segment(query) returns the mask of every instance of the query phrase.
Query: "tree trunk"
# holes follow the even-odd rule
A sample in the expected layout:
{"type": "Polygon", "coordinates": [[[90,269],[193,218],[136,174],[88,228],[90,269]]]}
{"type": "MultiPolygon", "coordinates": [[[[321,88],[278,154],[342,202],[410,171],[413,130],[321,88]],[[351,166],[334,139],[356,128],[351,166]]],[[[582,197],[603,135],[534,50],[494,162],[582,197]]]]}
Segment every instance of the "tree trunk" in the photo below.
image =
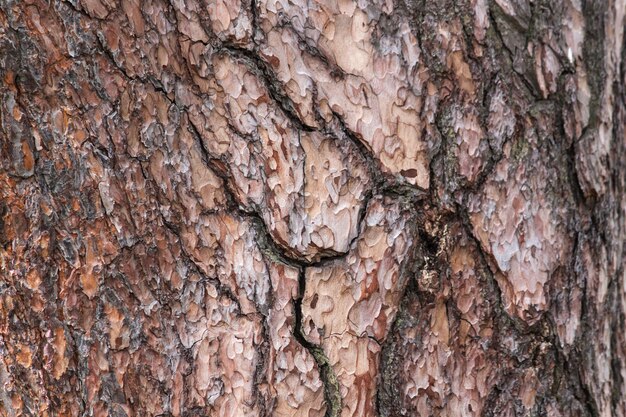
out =
{"type": "Polygon", "coordinates": [[[0,416],[359,416],[626,416],[626,93],[625,0],[365,0],[353,1],[255,0],[0,0],[0,416]]]}

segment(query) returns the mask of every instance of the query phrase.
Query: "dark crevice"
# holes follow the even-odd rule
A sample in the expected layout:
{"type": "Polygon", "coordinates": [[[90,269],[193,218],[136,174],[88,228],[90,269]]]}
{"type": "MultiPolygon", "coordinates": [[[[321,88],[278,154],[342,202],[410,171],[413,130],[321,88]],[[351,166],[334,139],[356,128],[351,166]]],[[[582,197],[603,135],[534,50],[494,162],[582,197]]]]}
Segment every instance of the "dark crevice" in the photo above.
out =
{"type": "Polygon", "coordinates": [[[582,233],[575,233],[576,243],[573,253],[571,268],[573,272],[576,276],[581,276],[582,284],[581,315],[580,313],[581,321],[580,325],[581,329],[577,337],[570,356],[574,360],[566,361],[567,368],[571,374],[575,376],[579,382],[580,392],[574,392],[584,406],[591,417],[598,417],[597,405],[589,387],[585,382],[581,373],[583,368],[579,365],[579,361],[584,359],[583,347],[580,342],[585,340],[585,335],[592,333],[592,324],[588,318],[591,314],[588,280],[586,274],[582,273],[579,259],[583,250],[582,233]]]}
{"type": "Polygon", "coordinates": [[[234,58],[242,60],[250,70],[256,74],[262,81],[269,93],[272,99],[297,129],[310,132],[315,130],[315,128],[304,123],[298,115],[295,105],[289,96],[278,86],[282,84],[267,63],[263,59],[258,56],[256,52],[239,46],[228,43],[221,43],[217,49],[222,51],[234,58]]]}
{"type": "MultiPolygon", "coordinates": [[[[525,68],[520,69],[516,64],[517,51],[511,50],[509,45],[505,42],[505,38],[501,26],[498,21],[498,18],[502,19],[501,22],[505,22],[513,26],[513,29],[518,33],[529,33],[530,29],[523,28],[520,24],[505,13],[497,3],[493,2],[489,6],[487,15],[490,22],[490,30],[494,34],[498,44],[498,49],[504,49],[508,58],[504,64],[510,75],[514,76],[521,81],[526,92],[535,100],[540,100],[539,90],[538,85],[533,84],[536,80],[529,79],[524,72],[525,68]]],[[[524,59],[520,60],[522,64],[529,62],[526,56],[524,59]]],[[[522,51],[520,53],[524,54],[526,52],[522,51]]]]}
{"type": "Polygon", "coordinates": [[[588,125],[595,129],[598,125],[599,111],[601,104],[603,86],[607,75],[606,70],[604,47],[605,37],[605,17],[608,11],[609,6],[608,2],[597,2],[589,0],[582,0],[582,12],[585,17],[585,23],[584,27],[585,31],[584,37],[585,41],[582,45],[582,61],[585,67],[590,91],[589,112],[589,118],[588,125]]]}
{"type": "Polygon", "coordinates": [[[291,21],[287,20],[281,20],[275,28],[278,29],[287,29],[297,38],[299,49],[300,47],[301,52],[305,53],[314,58],[326,68],[335,81],[342,81],[349,75],[353,75],[347,73],[335,63],[316,46],[307,41],[306,37],[301,34],[293,25],[291,21]]]}
{"type": "Polygon", "coordinates": [[[410,234],[413,238],[412,246],[408,251],[408,256],[403,264],[400,275],[405,282],[394,319],[384,339],[378,342],[381,348],[381,353],[378,372],[379,378],[377,385],[375,402],[376,416],[389,416],[390,409],[399,411],[402,407],[397,398],[400,394],[395,384],[398,370],[396,360],[398,359],[394,350],[398,342],[395,338],[399,329],[411,322],[408,318],[412,315],[407,311],[410,300],[417,298],[421,306],[432,302],[432,295],[420,288],[419,273],[423,270],[435,270],[442,273],[439,263],[439,255],[444,246],[445,234],[444,228],[439,228],[448,219],[439,208],[425,201],[422,206],[412,208],[412,217],[409,227],[413,228],[410,234]],[[430,222],[435,222],[435,230],[427,231],[425,225],[430,222]]]}
{"type": "MultiPolygon", "coordinates": [[[[375,189],[382,189],[385,178],[369,145],[348,128],[340,114],[331,110],[340,132],[335,131],[319,114],[315,108],[316,121],[321,127],[310,126],[303,121],[298,114],[294,103],[285,91],[278,87],[281,83],[267,62],[258,55],[258,51],[251,50],[227,43],[221,43],[217,49],[226,52],[232,57],[242,59],[248,68],[254,72],[262,81],[273,100],[298,131],[312,132],[318,131],[331,137],[344,136],[337,139],[347,139],[355,145],[364,159],[371,177],[375,182],[375,189]]],[[[320,57],[321,61],[326,62],[325,57],[320,57]]]]}
{"type": "MultiPolygon", "coordinates": [[[[299,269],[298,284],[298,297],[293,301],[295,316],[293,334],[296,339],[313,357],[317,365],[323,385],[326,408],[326,417],[338,417],[342,407],[342,401],[337,377],[329,361],[322,348],[309,342],[304,336],[302,330],[302,304],[306,283],[305,272],[307,266],[315,266],[319,267],[335,260],[345,257],[347,252],[325,257],[315,262],[309,262],[288,255],[284,248],[278,246],[268,230],[265,222],[255,210],[247,211],[243,210],[240,203],[236,201],[234,191],[230,188],[229,175],[225,164],[211,156],[194,124],[190,121],[189,126],[190,130],[200,147],[205,164],[222,179],[230,210],[237,212],[241,216],[250,220],[257,233],[257,243],[264,254],[270,258],[299,269]]],[[[361,232],[368,204],[372,197],[370,192],[366,198],[363,207],[359,213],[359,231],[347,247],[351,248],[361,232]]]]}
{"type": "Polygon", "coordinates": [[[411,185],[403,180],[383,172],[378,161],[369,145],[350,129],[347,126],[341,115],[331,110],[339,127],[339,139],[346,139],[356,146],[365,161],[370,178],[373,182],[373,186],[371,192],[372,195],[387,195],[406,196],[417,201],[428,198],[429,190],[424,190],[416,186],[411,185]]]}
{"type": "MultiPolygon", "coordinates": [[[[297,267],[304,267],[308,266],[319,267],[346,256],[348,252],[332,253],[321,254],[319,259],[309,260],[301,257],[297,257],[297,253],[288,247],[277,242],[268,229],[265,221],[259,213],[257,209],[245,209],[243,202],[237,200],[235,191],[231,187],[230,180],[231,176],[228,170],[227,164],[216,158],[212,157],[205,145],[200,134],[194,124],[190,121],[189,126],[191,132],[196,139],[200,147],[204,162],[222,181],[227,201],[227,207],[231,212],[235,212],[241,217],[250,219],[253,223],[255,228],[259,234],[261,248],[273,258],[279,259],[284,263],[297,267]]],[[[363,206],[359,213],[358,226],[359,231],[347,246],[351,248],[360,234],[368,205],[372,197],[372,193],[367,193],[364,199],[363,206]]]]}
{"type": "MultiPolygon", "coordinates": [[[[592,212],[594,211],[595,200],[595,196],[590,196],[589,201],[586,197],[580,182],[576,165],[577,156],[576,153],[576,141],[574,141],[566,150],[566,166],[568,174],[568,178],[570,185],[573,197],[579,207],[585,207],[592,212]]],[[[563,127],[563,122],[559,121],[558,123],[562,130],[563,127]]],[[[587,128],[583,132],[581,137],[587,133],[587,128]]]]}
{"type": "Polygon", "coordinates": [[[261,344],[256,347],[259,357],[258,361],[256,365],[253,377],[254,383],[252,387],[252,395],[255,399],[260,411],[260,417],[267,417],[271,416],[271,407],[269,402],[264,398],[260,389],[258,388],[263,385],[263,380],[267,374],[268,370],[268,358],[270,354],[270,333],[267,315],[264,314],[264,318],[262,321],[262,333],[261,344]]]}
{"type": "Polygon", "coordinates": [[[258,42],[257,35],[261,37],[261,30],[259,27],[258,18],[259,20],[258,13],[258,9],[257,0],[250,0],[251,28],[252,26],[252,43],[258,47],[258,42]]]}
{"type": "Polygon", "coordinates": [[[335,417],[339,416],[342,408],[342,401],[339,384],[337,377],[328,358],[321,347],[309,342],[304,335],[302,328],[302,303],[306,287],[306,268],[301,268],[299,272],[298,287],[298,297],[293,302],[295,314],[295,320],[293,334],[296,339],[313,357],[317,364],[324,387],[324,395],[326,406],[326,410],[325,417],[335,417]]]}
{"type": "Polygon", "coordinates": [[[502,292],[498,283],[495,277],[495,273],[491,269],[491,265],[497,265],[494,259],[491,258],[488,251],[483,246],[479,239],[475,235],[469,215],[465,209],[459,205],[457,207],[458,219],[462,225],[466,234],[475,246],[480,258],[481,264],[485,266],[485,272],[486,272],[496,297],[495,306],[496,316],[503,317],[505,318],[507,322],[511,322],[514,326],[519,327],[519,323],[509,316],[504,307],[502,296],[502,292]]]}
{"type": "Polygon", "coordinates": [[[357,148],[367,163],[368,170],[373,181],[375,181],[376,187],[380,187],[384,179],[374,155],[373,151],[368,143],[360,138],[346,126],[345,122],[339,114],[331,110],[332,113],[339,126],[340,132],[342,132],[344,137],[352,142],[357,148]]]}
{"type": "MultiPolygon", "coordinates": [[[[609,309],[612,313],[609,320],[611,331],[609,346],[610,345],[609,353],[610,361],[609,369],[610,379],[612,383],[611,398],[611,407],[613,415],[619,415],[620,402],[624,394],[624,380],[622,374],[622,367],[620,349],[623,348],[620,338],[621,333],[617,329],[626,329],[626,318],[620,305],[620,296],[624,290],[619,279],[612,279],[608,289],[609,305],[609,309]]],[[[617,277],[623,276],[621,272],[623,268],[618,268],[615,275],[617,277]]]]}
{"type": "Polygon", "coordinates": [[[151,76],[143,77],[130,75],[125,67],[119,64],[111,51],[105,43],[102,33],[97,33],[96,39],[103,52],[102,53],[121,74],[130,82],[137,81],[143,84],[149,84],[153,87],[155,91],[160,92],[163,97],[172,105],[176,106],[176,104],[164,87],[161,81],[151,76]]]}

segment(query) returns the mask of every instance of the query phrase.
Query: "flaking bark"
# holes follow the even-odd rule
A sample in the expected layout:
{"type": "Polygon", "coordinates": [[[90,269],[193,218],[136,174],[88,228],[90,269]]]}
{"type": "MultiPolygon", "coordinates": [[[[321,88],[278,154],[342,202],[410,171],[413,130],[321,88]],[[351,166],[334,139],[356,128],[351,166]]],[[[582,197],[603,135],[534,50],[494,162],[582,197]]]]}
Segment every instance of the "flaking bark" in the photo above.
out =
{"type": "Polygon", "coordinates": [[[19,416],[469,416],[626,417],[626,61],[626,1],[535,0],[394,1],[214,0],[0,0],[0,416],[19,416]]]}

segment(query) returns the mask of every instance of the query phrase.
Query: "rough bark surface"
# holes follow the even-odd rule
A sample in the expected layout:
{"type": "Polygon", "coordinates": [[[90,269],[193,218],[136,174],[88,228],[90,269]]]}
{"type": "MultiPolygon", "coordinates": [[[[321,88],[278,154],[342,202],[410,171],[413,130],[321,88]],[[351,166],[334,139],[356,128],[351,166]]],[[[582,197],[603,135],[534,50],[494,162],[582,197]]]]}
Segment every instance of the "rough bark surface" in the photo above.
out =
{"type": "Polygon", "coordinates": [[[0,0],[0,416],[292,416],[313,417],[477,416],[626,417],[626,2],[622,0],[379,0],[375,1],[245,0],[0,0]]]}

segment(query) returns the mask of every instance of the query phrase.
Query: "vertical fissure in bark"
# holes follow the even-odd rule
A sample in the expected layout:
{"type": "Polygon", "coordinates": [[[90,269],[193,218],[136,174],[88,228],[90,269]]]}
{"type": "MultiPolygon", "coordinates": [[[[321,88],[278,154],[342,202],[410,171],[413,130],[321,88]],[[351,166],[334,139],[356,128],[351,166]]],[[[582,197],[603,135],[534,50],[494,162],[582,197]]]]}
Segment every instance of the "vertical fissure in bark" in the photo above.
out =
{"type": "MultiPolygon", "coordinates": [[[[564,363],[568,373],[572,375],[578,381],[577,385],[578,389],[575,393],[576,398],[582,403],[587,411],[589,416],[594,417],[599,417],[598,405],[594,398],[591,388],[585,383],[583,373],[584,368],[581,363],[585,356],[584,345],[578,342],[571,350],[575,353],[564,363]]],[[[582,232],[575,234],[575,243],[571,262],[573,274],[581,275],[582,281],[582,292],[586,295],[589,293],[589,288],[588,277],[580,271],[582,267],[580,258],[583,248],[582,232]]],[[[581,299],[581,316],[583,319],[581,325],[582,329],[580,339],[582,339],[592,331],[590,320],[584,319],[590,315],[590,302],[587,296],[581,299]]]]}
{"type": "Polygon", "coordinates": [[[589,79],[590,96],[589,109],[589,127],[593,128],[597,127],[600,104],[602,93],[602,86],[606,78],[605,61],[605,19],[610,2],[606,1],[597,2],[590,0],[582,0],[582,11],[585,17],[584,27],[585,33],[584,37],[585,41],[582,46],[582,51],[585,65],[589,79]]]}
{"type": "MultiPolygon", "coordinates": [[[[618,339],[619,335],[618,332],[612,332],[610,340],[610,377],[614,384],[611,394],[612,415],[618,415],[621,400],[623,400],[624,392],[624,381],[621,366],[619,349],[622,347],[618,339]]],[[[623,314],[619,309],[619,297],[623,292],[622,283],[620,279],[613,279],[609,286],[609,306],[610,310],[617,313],[612,314],[610,320],[610,326],[614,329],[624,329],[626,325],[626,319],[623,314]]],[[[620,277],[620,267],[616,273],[616,278],[620,277]]]]}
{"type": "MultiPolygon", "coordinates": [[[[299,268],[298,285],[298,295],[293,301],[295,316],[293,334],[296,339],[313,357],[317,365],[324,388],[324,396],[326,404],[326,417],[337,417],[340,413],[342,406],[342,400],[337,377],[328,358],[321,347],[309,342],[305,337],[302,331],[302,302],[306,287],[305,271],[307,266],[320,266],[335,259],[345,256],[345,254],[339,254],[324,257],[316,262],[307,262],[290,256],[279,248],[267,229],[265,223],[255,210],[241,212],[241,206],[236,204],[234,194],[228,185],[229,177],[221,168],[215,165],[214,160],[211,156],[194,124],[190,122],[190,131],[199,143],[205,162],[224,182],[226,193],[232,207],[242,215],[252,219],[258,234],[259,245],[265,254],[286,264],[299,268]]],[[[372,196],[370,192],[366,197],[364,206],[359,214],[358,224],[360,232],[368,204],[372,196]]],[[[348,247],[355,241],[360,233],[358,233],[348,247]]]]}
{"type": "Polygon", "coordinates": [[[367,164],[367,167],[374,184],[373,190],[380,190],[385,182],[385,177],[376,161],[371,148],[370,145],[361,139],[346,126],[345,122],[341,116],[332,110],[331,111],[338,125],[340,132],[346,140],[348,140],[356,146],[360,154],[365,160],[367,164]]]}
{"type": "Polygon", "coordinates": [[[405,266],[403,273],[406,277],[407,281],[400,299],[396,315],[390,327],[388,337],[379,343],[381,350],[375,401],[376,416],[385,417],[397,414],[390,414],[391,410],[395,410],[401,406],[399,400],[401,394],[397,388],[396,381],[399,376],[397,361],[401,359],[395,356],[394,348],[397,341],[393,338],[411,315],[407,310],[411,299],[416,297],[422,304],[428,296],[420,292],[417,274],[428,265],[433,266],[432,263],[439,248],[439,241],[435,242],[436,237],[428,235],[421,225],[423,219],[418,219],[416,207],[414,230],[415,239],[409,252],[410,256],[405,266]]]}
{"type": "Polygon", "coordinates": [[[302,329],[302,303],[306,287],[306,270],[303,266],[300,270],[298,278],[298,296],[293,302],[295,314],[295,321],[293,329],[293,334],[296,339],[313,357],[318,367],[324,387],[324,395],[326,406],[326,410],[325,417],[338,417],[342,408],[342,401],[339,384],[337,377],[328,358],[321,347],[314,344],[307,340],[302,329]]]}

